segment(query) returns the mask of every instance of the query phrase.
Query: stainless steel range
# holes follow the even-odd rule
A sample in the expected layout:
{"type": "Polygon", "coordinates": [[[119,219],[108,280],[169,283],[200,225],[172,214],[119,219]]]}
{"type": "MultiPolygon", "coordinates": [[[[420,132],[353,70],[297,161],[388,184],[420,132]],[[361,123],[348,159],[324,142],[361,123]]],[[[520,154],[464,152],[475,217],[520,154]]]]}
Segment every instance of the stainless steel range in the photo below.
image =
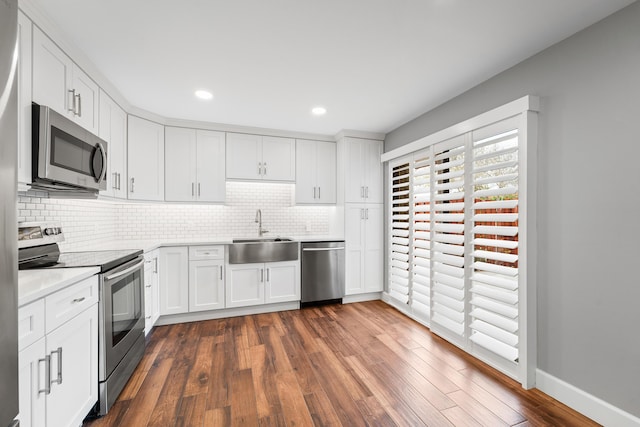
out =
{"type": "Polygon", "coordinates": [[[145,347],[144,328],[144,261],[141,250],[90,251],[82,252],[60,252],[58,243],[65,239],[60,224],[44,223],[20,223],[19,228],[19,269],[44,268],[96,267],[100,268],[99,281],[99,399],[95,412],[99,415],[106,414],[124,387],[143,355],[145,347]]]}

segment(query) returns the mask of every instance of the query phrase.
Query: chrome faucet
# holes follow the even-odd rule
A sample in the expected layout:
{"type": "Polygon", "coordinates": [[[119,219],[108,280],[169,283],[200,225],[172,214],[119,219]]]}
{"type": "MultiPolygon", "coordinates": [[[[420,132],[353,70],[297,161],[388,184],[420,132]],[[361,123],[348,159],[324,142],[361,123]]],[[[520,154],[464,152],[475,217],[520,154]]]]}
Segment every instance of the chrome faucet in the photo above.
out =
{"type": "Polygon", "coordinates": [[[262,216],[261,209],[257,209],[255,220],[254,222],[259,224],[258,225],[258,233],[261,238],[264,234],[269,232],[268,230],[264,230],[262,227],[262,216]]]}

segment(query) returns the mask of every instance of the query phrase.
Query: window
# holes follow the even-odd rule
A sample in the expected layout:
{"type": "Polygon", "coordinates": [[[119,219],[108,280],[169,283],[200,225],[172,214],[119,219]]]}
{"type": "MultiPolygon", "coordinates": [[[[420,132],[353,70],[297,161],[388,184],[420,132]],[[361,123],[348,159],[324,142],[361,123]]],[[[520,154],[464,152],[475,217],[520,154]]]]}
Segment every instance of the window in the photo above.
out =
{"type": "MultiPolygon", "coordinates": [[[[524,246],[533,242],[527,238],[527,220],[534,218],[523,209],[535,201],[535,180],[527,176],[527,169],[534,165],[535,155],[534,143],[535,115],[527,109],[504,118],[507,113],[502,111],[480,120],[474,119],[462,127],[473,130],[446,138],[455,131],[438,135],[418,150],[393,158],[394,151],[382,157],[389,161],[388,222],[388,279],[385,300],[430,327],[432,331],[523,383],[526,387],[533,386],[535,363],[535,292],[528,278],[532,270],[524,246]],[[495,120],[496,114],[503,114],[500,120],[495,120]]],[[[531,107],[531,99],[527,98],[526,106],[531,107]]]]}

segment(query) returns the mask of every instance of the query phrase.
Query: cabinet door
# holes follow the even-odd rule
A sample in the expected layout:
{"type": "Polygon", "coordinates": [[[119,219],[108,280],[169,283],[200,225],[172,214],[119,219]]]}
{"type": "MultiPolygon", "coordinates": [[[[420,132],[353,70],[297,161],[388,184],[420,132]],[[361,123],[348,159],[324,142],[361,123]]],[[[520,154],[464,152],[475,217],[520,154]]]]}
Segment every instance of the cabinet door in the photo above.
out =
{"type": "Polygon", "coordinates": [[[346,202],[362,202],[365,200],[364,195],[364,188],[363,177],[364,173],[363,154],[363,144],[362,140],[351,138],[345,138],[345,151],[346,155],[345,168],[345,196],[346,202]]]}
{"type": "Polygon", "coordinates": [[[315,141],[297,140],[296,143],[296,203],[305,204],[310,204],[317,203],[317,178],[316,167],[317,161],[316,148],[317,146],[315,141]]]}
{"type": "Polygon", "coordinates": [[[365,165],[363,172],[364,172],[364,179],[363,184],[365,188],[365,201],[368,203],[383,203],[383,169],[381,161],[382,147],[382,141],[371,140],[363,141],[363,161],[365,165]]]}
{"type": "Polygon", "coordinates": [[[226,197],[226,188],[225,147],[225,134],[221,132],[198,130],[197,133],[196,165],[197,175],[197,200],[205,202],[224,202],[226,197]]]}
{"type": "Polygon", "coordinates": [[[195,129],[190,129],[174,127],[165,127],[165,201],[191,201],[196,200],[196,133],[195,129]]]}
{"type": "Polygon", "coordinates": [[[336,204],[336,178],[337,174],[336,163],[336,144],[331,142],[327,142],[317,141],[316,157],[317,161],[316,184],[318,191],[317,203],[326,204],[336,204]]]}
{"type": "Polygon", "coordinates": [[[20,422],[20,427],[39,427],[45,425],[46,409],[45,402],[46,396],[44,392],[40,394],[39,390],[44,390],[45,385],[44,380],[44,359],[46,352],[45,339],[42,338],[19,352],[19,404],[20,412],[18,418],[20,422]]]}
{"type": "Polygon", "coordinates": [[[19,191],[24,189],[19,184],[27,185],[31,184],[32,180],[31,168],[32,124],[32,108],[31,110],[32,101],[32,22],[20,11],[18,11],[18,43],[19,47],[18,68],[18,142],[18,175],[19,191]]]}
{"type": "Polygon", "coordinates": [[[211,310],[224,308],[224,264],[222,260],[202,260],[198,261],[189,261],[189,311],[191,312],[211,310]]]}
{"type": "Polygon", "coordinates": [[[295,181],[295,139],[265,136],[262,139],[262,179],[272,181],[295,181]]]}
{"type": "Polygon", "coordinates": [[[262,167],[262,160],[261,145],[262,137],[257,135],[231,133],[227,133],[226,138],[226,177],[229,179],[246,179],[257,180],[261,179],[262,167]]]}
{"type": "Polygon", "coordinates": [[[345,295],[355,294],[364,292],[363,274],[364,264],[364,253],[365,249],[364,244],[364,205],[345,205],[345,295]]]}
{"type": "Polygon", "coordinates": [[[69,104],[71,79],[73,63],[70,58],[47,37],[39,28],[34,26],[33,31],[33,101],[39,104],[48,106],[60,113],[68,117],[73,114],[68,110],[69,104]]]}
{"type": "Polygon", "coordinates": [[[71,116],[74,121],[94,134],[98,134],[98,109],[99,87],[93,80],[76,65],[74,64],[72,68],[72,75],[71,88],[75,90],[76,100],[76,113],[71,116]]]}
{"type": "Polygon", "coordinates": [[[135,200],[164,200],[164,126],[133,116],[128,116],[128,198],[135,200]]]}
{"type": "Polygon", "coordinates": [[[299,262],[288,262],[265,263],[265,303],[273,303],[293,301],[300,301],[300,273],[299,262]]]}
{"type": "Polygon", "coordinates": [[[46,426],[76,426],[81,425],[84,418],[97,401],[98,377],[98,308],[95,304],[88,309],[51,332],[47,334],[46,340],[47,354],[51,355],[51,377],[52,381],[51,392],[47,397],[46,410],[46,426]],[[61,383],[55,383],[56,379],[61,379],[61,383]]]}
{"type": "Polygon", "coordinates": [[[189,309],[188,292],[189,281],[188,272],[188,247],[168,247],[166,248],[160,248],[160,314],[163,315],[188,313],[189,309]]]}
{"type": "Polygon", "coordinates": [[[364,233],[365,238],[363,255],[364,257],[364,278],[363,283],[365,292],[379,292],[383,290],[383,204],[374,205],[369,203],[365,208],[364,233]]]}
{"type": "Polygon", "coordinates": [[[126,199],[127,189],[126,158],[127,118],[126,112],[122,109],[104,92],[100,90],[99,101],[99,136],[108,143],[107,149],[108,157],[107,190],[100,193],[107,196],[126,199]]]}
{"type": "Polygon", "coordinates": [[[259,263],[257,264],[246,264],[228,265],[226,269],[226,283],[225,288],[226,308],[249,306],[256,305],[264,303],[264,264],[259,263]]]}

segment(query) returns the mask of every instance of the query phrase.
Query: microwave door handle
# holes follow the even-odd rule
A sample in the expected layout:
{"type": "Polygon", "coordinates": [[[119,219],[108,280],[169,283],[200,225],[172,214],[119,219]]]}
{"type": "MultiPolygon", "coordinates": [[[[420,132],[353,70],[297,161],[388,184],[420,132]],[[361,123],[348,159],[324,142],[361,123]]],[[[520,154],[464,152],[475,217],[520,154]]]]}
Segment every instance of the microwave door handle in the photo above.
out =
{"type": "Polygon", "coordinates": [[[102,157],[102,169],[99,177],[97,177],[98,181],[98,183],[100,183],[105,179],[107,170],[107,158],[106,151],[103,145],[99,142],[97,142],[96,145],[102,157]]]}

